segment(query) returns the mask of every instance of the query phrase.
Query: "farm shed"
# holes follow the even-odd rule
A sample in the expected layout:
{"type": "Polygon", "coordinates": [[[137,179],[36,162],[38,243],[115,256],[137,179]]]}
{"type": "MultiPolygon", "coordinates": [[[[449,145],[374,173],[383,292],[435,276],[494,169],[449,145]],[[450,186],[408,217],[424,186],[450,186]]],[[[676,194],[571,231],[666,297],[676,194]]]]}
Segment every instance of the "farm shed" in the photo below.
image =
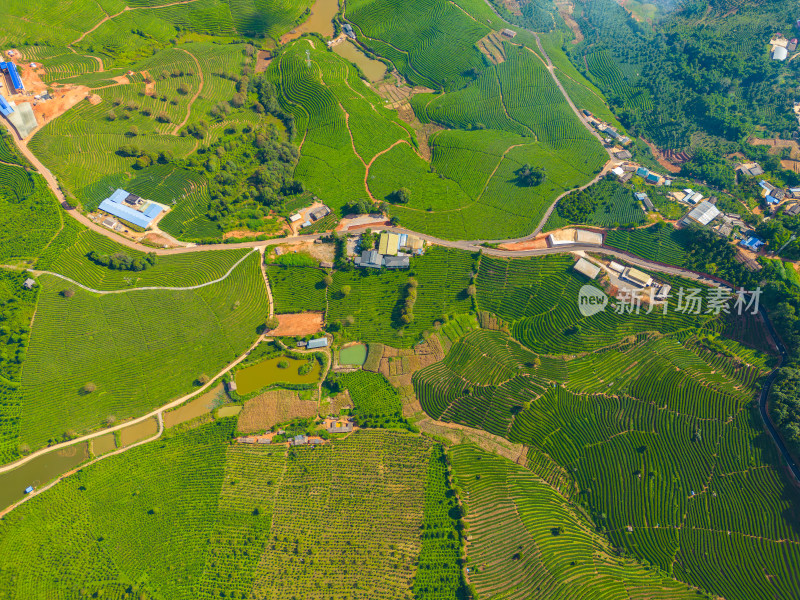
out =
{"type": "Polygon", "coordinates": [[[297,435],[292,438],[291,443],[292,445],[296,446],[305,444],[308,440],[307,436],[303,435],[297,435]]]}
{"type": "Polygon", "coordinates": [[[636,192],[634,195],[637,200],[641,202],[644,206],[646,211],[650,211],[650,212],[654,211],[654,206],[649,198],[646,193],[640,192],[636,192]]]}
{"type": "Polygon", "coordinates": [[[305,340],[301,340],[296,343],[297,348],[298,347],[303,348],[307,346],[307,342],[305,340]]]}
{"type": "Polygon", "coordinates": [[[600,267],[595,265],[584,258],[580,258],[573,267],[576,271],[589,278],[590,279],[595,279],[600,271],[600,267]]]}
{"type": "Polygon", "coordinates": [[[354,31],[352,27],[349,23],[345,23],[342,27],[342,31],[349,37],[356,40],[356,36],[354,31]]]}
{"type": "Polygon", "coordinates": [[[504,28],[501,32],[501,34],[509,38],[513,38],[517,35],[516,32],[507,28],[504,28]]]}
{"type": "Polygon", "coordinates": [[[622,273],[623,272],[625,267],[622,265],[612,260],[609,264],[609,269],[618,273],[622,273]]]}
{"type": "Polygon", "coordinates": [[[669,284],[665,284],[659,288],[655,295],[655,300],[662,300],[666,298],[671,290],[671,286],[669,284]]]}
{"type": "Polygon", "coordinates": [[[619,178],[623,177],[625,173],[622,168],[618,167],[615,167],[611,172],[619,178]]]}
{"type": "Polygon", "coordinates": [[[383,264],[383,257],[377,250],[367,250],[362,252],[360,257],[356,257],[355,262],[356,266],[361,267],[377,268],[378,269],[382,268],[383,264]]]}
{"type": "Polygon", "coordinates": [[[300,214],[294,214],[289,217],[289,221],[292,223],[294,223],[298,221],[302,218],[300,214]]]}
{"type": "Polygon", "coordinates": [[[622,272],[621,278],[641,288],[649,286],[652,282],[652,278],[645,273],[637,269],[629,267],[622,272]]]}
{"type": "Polygon", "coordinates": [[[639,167],[636,171],[637,176],[644,177],[642,178],[646,177],[649,173],[648,169],[647,169],[643,167],[639,167]]]}
{"type": "Polygon", "coordinates": [[[632,154],[628,151],[627,150],[623,150],[614,153],[615,158],[619,159],[620,160],[627,160],[632,158],[632,154]]]}
{"type": "Polygon", "coordinates": [[[648,183],[652,184],[656,184],[660,181],[661,177],[660,176],[656,174],[651,172],[646,176],[645,181],[648,183]]]}
{"type": "Polygon", "coordinates": [[[334,264],[333,262],[329,261],[320,261],[319,263],[319,267],[322,268],[329,269],[333,268],[334,264]]]}
{"type": "Polygon", "coordinates": [[[18,72],[17,67],[14,63],[9,61],[10,62],[0,62],[0,70],[9,75],[12,84],[16,91],[19,92],[24,91],[24,86],[18,72]]]}
{"type": "Polygon", "coordinates": [[[800,214],[800,203],[795,203],[785,209],[784,213],[790,216],[795,216],[799,214],[800,214]]]}
{"type": "Polygon", "coordinates": [[[7,116],[14,112],[14,107],[0,94],[0,115],[7,116]]]}
{"type": "Polygon", "coordinates": [[[775,60],[783,61],[787,59],[788,53],[786,47],[776,46],[773,51],[772,58],[775,60]]]}
{"type": "Polygon", "coordinates": [[[401,255],[397,256],[384,256],[384,267],[391,269],[408,269],[410,266],[410,257],[407,255],[401,255]]]}
{"type": "Polygon", "coordinates": [[[320,338],[316,338],[311,340],[307,343],[307,349],[314,349],[326,347],[328,346],[328,340],[325,336],[320,338]]]}
{"type": "Polygon", "coordinates": [[[32,278],[28,278],[24,281],[23,286],[24,288],[30,290],[36,285],[36,281],[32,278]]]}
{"type": "Polygon", "coordinates": [[[686,220],[690,220],[704,226],[707,225],[717,217],[720,213],[719,209],[709,202],[705,201],[694,208],[686,215],[686,220]]]}
{"type": "Polygon", "coordinates": [[[237,386],[235,381],[231,381],[227,383],[227,388],[229,392],[238,390],[237,389],[237,386]]]}
{"type": "Polygon", "coordinates": [[[379,244],[379,254],[396,256],[399,248],[399,235],[395,233],[387,233],[385,232],[380,235],[379,244]]]}
{"type": "Polygon", "coordinates": [[[154,203],[150,204],[145,212],[141,212],[123,204],[131,194],[121,189],[117,189],[113,194],[100,203],[99,210],[115,216],[136,226],[146,229],[157,215],[161,212],[162,208],[158,205],[154,203]]]}

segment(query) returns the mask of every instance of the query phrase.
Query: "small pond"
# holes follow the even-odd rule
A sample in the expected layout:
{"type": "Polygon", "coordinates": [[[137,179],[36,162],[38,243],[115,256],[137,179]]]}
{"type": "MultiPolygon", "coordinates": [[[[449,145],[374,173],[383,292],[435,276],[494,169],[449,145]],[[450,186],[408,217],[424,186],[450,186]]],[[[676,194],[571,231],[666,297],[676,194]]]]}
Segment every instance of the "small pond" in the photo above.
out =
{"type": "Polygon", "coordinates": [[[379,81],[384,78],[386,71],[386,65],[380,61],[369,58],[355,45],[351,41],[347,40],[332,47],[334,52],[357,65],[365,75],[369,81],[374,82],[379,81]]]}
{"type": "Polygon", "coordinates": [[[145,439],[155,436],[158,431],[158,422],[156,418],[151,418],[119,430],[120,446],[125,447],[145,439]]]}
{"type": "Polygon", "coordinates": [[[212,389],[196,398],[168,412],[163,415],[164,423],[165,428],[170,428],[182,423],[186,422],[211,412],[215,406],[225,402],[225,392],[221,383],[212,389]]]}
{"type": "Polygon", "coordinates": [[[341,365],[362,366],[366,360],[367,354],[367,346],[361,342],[344,347],[339,350],[339,364],[341,365]]]}
{"type": "Polygon", "coordinates": [[[237,371],[236,376],[237,392],[241,395],[245,395],[275,383],[310,384],[316,383],[320,375],[321,365],[313,359],[311,371],[303,375],[299,373],[300,367],[307,363],[307,359],[298,359],[282,356],[265,360],[237,371]],[[284,361],[289,364],[286,368],[282,368],[277,365],[284,361]]]}
{"type": "Polygon", "coordinates": [[[299,37],[305,33],[318,33],[325,37],[332,37],[334,33],[333,19],[340,8],[338,0],[318,0],[311,6],[311,13],[306,21],[292,30],[292,32],[283,35],[280,40],[281,45],[299,37]]]}
{"type": "Polygon", "coordinates": [[[54,479],[76,467],[88,459],[88,448],[87,441],[39,456],[13,470],[0,474],[0,510],[18,501],[24,497],[24,490],[29,486],[36,488],[42,487],[54,479]]]}

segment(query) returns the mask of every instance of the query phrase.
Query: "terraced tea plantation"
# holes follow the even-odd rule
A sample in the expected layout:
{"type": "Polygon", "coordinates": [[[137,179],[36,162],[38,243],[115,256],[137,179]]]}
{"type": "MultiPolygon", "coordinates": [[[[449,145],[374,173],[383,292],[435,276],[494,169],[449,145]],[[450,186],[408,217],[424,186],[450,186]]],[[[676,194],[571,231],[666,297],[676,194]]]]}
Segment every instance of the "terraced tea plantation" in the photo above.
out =
{"type": "MultiPolygon", "coordinates": [[[[727,598],[770,598],[774,588],[787,597],[798,594],[800,583],[792,567],[800,558],[798,534],[793,524],[800,514],[795,495],[781,492],[787,487],[773,442],[764,434],[754,403],[761,378],[774,366],[774,357],[718,337],[727,319],[686,321],[652,320],[646,315],[631,315],[624,335],[607,322],[598,326],[605,338],[581,337],[595,316],[587,317],[583,330],[574,334],[578,341],[554,342],[563,334],[553,328],[569,299],[561,294],[571,286],[562,257],[503,261],[483,256],[477,281],[479,308],[495,311],[511,323],[504,331],[475,330],[456,342],[442,361],[414,373],[414,389],[423,409],[436,419],[481,429],[528,447],[526,477],[541,478],[539,485],[580,506],[589,518],[584,530],[605,534],[613,549],[629,553],[651,569],[727,598]],[[721,573],[734,567],[733,554],[746,562],[748,572],[733,583],[721,573]],[[548,320],[538,329],[526,326],[548,305],[548,320]],[[776,574],[768,581],[755,575],[760,570],[776,574]],[[696,558],[698,554],[712,557],[707,563],[696,558]],[[551,289],[560,293],[555,297],[546,296],[551,289]]],[[[553,551],[530,550],[526,536],[507,543],[506,557],[498,554],[499,540],[491,543],[482,529],[467,556],[479,560],[469,581],[490,595],[526,596],[531,590],[518,588],[523,581],[541,591],[555,585],[542,570],[553,551]]],[[[463,485],[487,496],[486,503],[498,502],[496,486],[484,481],[492,471],[472,465],[463,485]]],[[[560,550],[564,526],[555,523],[543,537],[560,550]]],[[[519,486],[517,493],[528,499],[532,485],[519,486]]],[[[576,567],[586,560],[574,559],[569,566],[576,567]]],[[[602,595],[603,585],[591,590],[602,595]]],[[[674,587],[664,597],[682,590],[674,587]]],[[[486,509],[478,509],[479,521],[486,509]]]]}
{"type": "Polygon", "coordinates": [[[646,597],[669,599],[697,598],[696,593],[685,585],[628,559],[619,559],[602,536],[594,531],[591,523],[544,480],[518,465],[472,446],[457,446],[451,451],[456,483],[462,494],[470,539],[467,545],[469,579],[480,597],[521,599],[535,597],[572,598],[599,598],[646,597]]]}
{"type": "Polygon", "coordinates": [[[148,597],[191,598],[287,597],[438,598],[462,587],[455,561],[460,547],[454,521],[448,514],[454,501],[448,493],[442,448],[422,436],[394,431],[362,431],[318,448],[238,444],[229,443],[235,425],[230,418],[180,432],[164,441],[128,451],[123,458],[102,461],[26,504],[1,523],[0,548],[5,559],[0,575],[0,598],[32,599],[56,595],[79,597],[83,590],[113,594],[123,583],[148,597]],[[22,522],[58,524],[57,529],[41,526],[31,535],[23,535],[22,522]],[[35,562],[23,559],[36,547],[47,547],[35,562]],[[418,561],[426,574],[417,581],[418,561]]]}
{"type": "Polygon", "coordinates": [[[51,440],[97,427],[104,421],[136,416],[191,391],[199,377],[213,375],[252,344],[268,312],[268,301],[257,253],[252,253],[223,281],[192,291],[147,290],[103,295],[92,294],[49,275],[39,277],[41,288],[36,320],[22,377],[22,416],[17,431],[20,442],[36,449],[51,440]]]}

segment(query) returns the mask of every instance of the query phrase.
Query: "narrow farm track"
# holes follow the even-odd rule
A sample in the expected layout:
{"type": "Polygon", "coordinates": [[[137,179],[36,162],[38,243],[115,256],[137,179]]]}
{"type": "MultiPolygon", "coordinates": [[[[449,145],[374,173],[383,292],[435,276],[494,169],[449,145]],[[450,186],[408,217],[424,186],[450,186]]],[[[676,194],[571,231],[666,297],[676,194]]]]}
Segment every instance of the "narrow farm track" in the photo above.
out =
{"type": "Polygon", "coordinates": [[[191,115],[191,109],[193,104],[198,98],[203,90],[204,82],[203,72],[200,64],[197,58],[190,52],[182,48],[179,48],[192,58],[197,68],[199,77],[199,88],[189,101],[186,114],[182,122],[176,125],[172,132],[172,136],[177,136],[180,129],[184,127],[188,121],[191,115]]]}

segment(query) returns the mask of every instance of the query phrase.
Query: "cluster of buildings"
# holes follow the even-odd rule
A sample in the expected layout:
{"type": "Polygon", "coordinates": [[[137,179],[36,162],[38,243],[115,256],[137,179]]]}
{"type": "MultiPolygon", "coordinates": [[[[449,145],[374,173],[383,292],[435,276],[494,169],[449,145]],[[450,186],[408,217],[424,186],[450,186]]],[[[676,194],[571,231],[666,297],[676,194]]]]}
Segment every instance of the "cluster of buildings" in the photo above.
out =
{"type": "Polygon", "coordinates": [[[635,192],[634,195],[635,199],[641,203],[645,212],[654,212],[655,208],[652,202],[647,194],[643,192],[635,192]]]}
{"type": "Polygon", "coordinates": [[[303,212],[308,211],[305,216],[305,219],[300,226],[301,229],[309,227],[315,222],[323,218],[331,213],[331,209],[324,204],[315,208],[309,207],[291,215],[290,214],[289,220],[291,224],[295,224],[303,219],[303,212]],[[311,208],[310,212],[307,208],[311,208]]]}
{"type": "MultiPolygon", "coordinates": [[[[7,79],[10,84],[8,88],[12,94],[24,92],[24,85],[15,64],[9,61],[0,61],[0,72],[3,76],[0,80],[0,89],[4,87],[3,79],[7,79]]],[[[9,117],[15,110],[14,104],[7,100],[4,95],[0,92],[0,116],[9,117]]]]}
{"type": "MultiPolygon", "coordinates": [[[[115,217],[126,223],[145,229],[159,216],[164,209],[162,205],[141,198],[120,188],[116,190],[113,194],[101,202],[99,210],[115,217]]],[[[103,224],[108,227],[115,228],[115,223],[110,219],[104,219],[103,224]]]]}
{"type": "MultiPolygon", "coordinates": [[[[349,416],[336,418],[332,417],[325,418],[322,422],[322,427],[329,433],[351,433],[357,429],[354,418],[349,416]]],[[[236,439],[237,442],[248,444],[272,444],[275,437],[279,435],[284,436],[286,433],[282,428],[274,432],[269,432],[259,435],[240,437],[236,439]]],[[[299,434],[289,438],[289,439],[282,443],[291,447],[306,445],[314,446],[326,443],[327,441],[318,436],[310,436],[303,434],[299,434]]]]}
{"type": "MultiPolygon", "coordinates": [[[[628,284],[638,289],[652,288],[654,292],[653,296],[657,300],[661,300],[667,297],[671,289],[671,285],[656,281],[648,274],[638,269],[620,264],[611,260],[607,267],[607,269],[612,277],[612,283],[615,278],[624,284],[628,284]]],[[[580,258],[573,266],[573,269],[592,280],[597,278],[601,270],[600,266],[584,258],[580,258]]]]}
{"type": "MultiPolygon", "coordinates": [[[[650,170],[635,163],[625,162],[610,171],[623,183],[629,181],[634,175],[642,178],[647,183],[653,185],[671,185],[671,180],[667,179],[660,175],[650,170]]],[[[624,154],[631,155],[626,150],[624,154]]],[[[617,154],[622,155],[622,153],[615,153],[617,154]]]]}
{"type": "Polygon", "coordinates": [[[591,112],[585,109],[582,109],[582,113],[585,117],[588,123],[592,125],[599,132],[605,136],[605,140],[607,144],[618,143],[624,146],[631,142],[630,138],[618,132],[616,128],[595,117],[591,112]]]}
{"type": "Polygon", "coordinates": [[[424,251],[424,240],[414,235],[385,232],[379,236],[378,250],[370,249],[365,249],[354,260],[354,264],[358,267],[379,269],[383,268],[396,269],[408,269],[410,265],[410,254],[421,255],[424,251]]]}

